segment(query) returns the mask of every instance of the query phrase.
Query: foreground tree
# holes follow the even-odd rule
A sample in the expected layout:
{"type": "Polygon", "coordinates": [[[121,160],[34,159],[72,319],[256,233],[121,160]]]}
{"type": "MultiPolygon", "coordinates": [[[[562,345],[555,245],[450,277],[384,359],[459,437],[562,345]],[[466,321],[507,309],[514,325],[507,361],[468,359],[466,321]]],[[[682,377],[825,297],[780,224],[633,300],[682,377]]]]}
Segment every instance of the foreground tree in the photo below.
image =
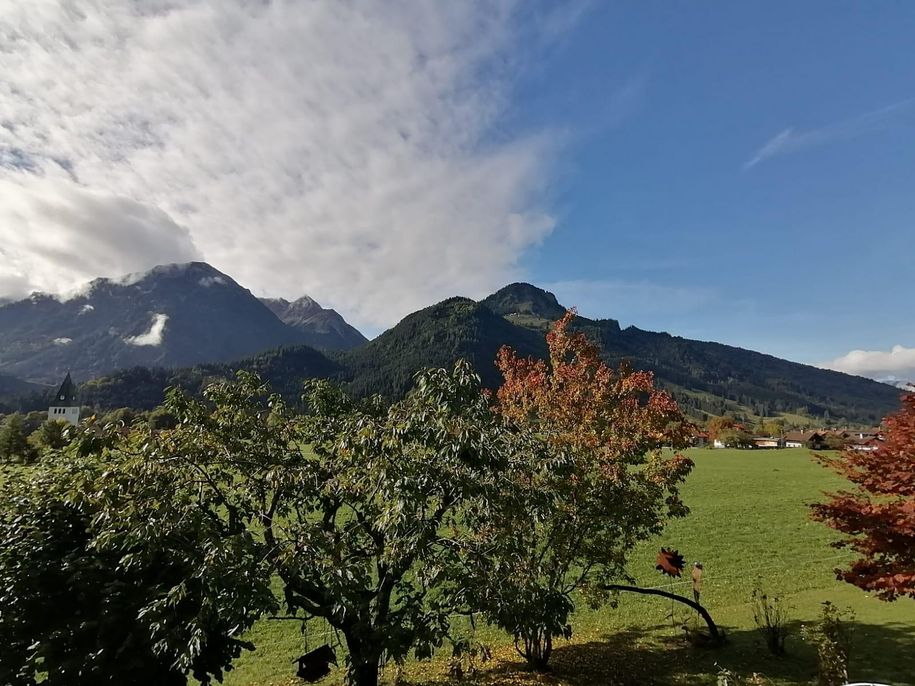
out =
{"type": "Polygon", "coordinates": [[[238,383],[215,386],[206,393],[208,405],[173,392],[167,405],[178,421],[178,428],[162,434],[161,457],[169,456],[200,475],[201,487],[211,495],[201,504],[207,516],[227,526],[256,531],[262,536],[264,557],[281,580],[288,618],[325,620],[346,642],[349,681],[360,686],[375,686],[382,661],[402,661],[411,650],[420,658],[427,656],[446,638],[450,615],[467,607],[467,561],[487,558],[493,520],[511,491],[507,475],[513,456],[525,449],[528,435],[514,430],[489,407],[478,378],[464,362],[451,370],[430,370],[418,376],[415,388],[406,399],[387,408],[376,402],[357,406],[326,382],[314,382],[307,387],[308,416],[296,415],[253,376],[241,375],[238,383]]]}
{"type": "Polygon", "coordinates": [[[683,516],[687,511],[678,494],[678,485],[691,470],[692,462],[680,454],[662,452],[662,447],[685,448],[694,432],[669,394],[654,388],[652,374],[623,367],[615,371],[601,361],[598,348],[582,335],[569,330],[575,314],[570,311],[547,335],[550,361],[519,358],[512,350],[503,347],[496,361],[505,378],[497,394],[499,411],[517,425],[536,431],[552,449],[550,460],[532,452],[513,469],[514,485],[524,496],[525,506],[505,511],[516,519],[497,530],[510,533],[497,567],[479,566],[490,583],[480,583],[481,603],[491,620],[514,635],[517,649],[536,669],[548,666],[554,637],[571,635],[568,619],[574,607],[572,595],[577,589],[589,589],[595,602],[606,599],[600,588],[625,578],[628,554],[639,541],[661,532],[667,517],[683,516]]]}
{"type": "Polygon", "coordinates": [[[280,610],[269,585],[279,577],[288,620],[324,620],[346,641],[349,682],[362,686],[375,686],[383,660],[403,660],[410,651],[424,658],[446,639],[451,614],[471,610],[468,564],[499,554],[494,525],[513,520],[507,512],[524,506],[509,475],[521,455],[545,454],[545,445],[531,432],[522,431],[494,412],[466,362],[451,370],[424,371],[408,398],[387,408],[376,401],[357,406],[326,382],[307,386],[308,416],[293,411],[251,374],[240,374],[237,382],[211,385],[201,401],[171,390],[165,406],[176,428],[152,428],[149,423],[82,427],[76,440],[54,460],[6,482],[0,495],[0,684],[184,684],[189,674],[203,683],[230,666],[245,645],[238,636],[262,615],[280,610]]]}
{"type": "Polygon", "coordinates": [[[915,597],[915,393],[909,392],[902,396],[902,409],[884,419],[885,443],[873,452],[849,450],[834,458],[820,458],[822,462],[852,483],[856,488],[831,494],[827,503],[813,505],[813,517],[848,536],[836,546],[850,548],[862,556],[846,570],[838,570],[838,577],[888,601],[904,596],[915,597]]]}
{"type": "Polygon", "coordinates": [[[147,460],[144,454],[152,439],[147,433],[124,437],[99,433],[92,425],[79,433],[70,447],[26,472],[9,473],[0,487],[0,653],[0,683],[13,685],[92,686],[99,684],[184,685],[190,675],[204,685],[221,675],[246,644],[238,637],[259,615],[275,606],[266,572],[258,574],[261,552],[252,536],[242,528],[230,529],[208,516],[200,501],[207,496],[199,486],[199,477],[164,461],[147,460]]]}

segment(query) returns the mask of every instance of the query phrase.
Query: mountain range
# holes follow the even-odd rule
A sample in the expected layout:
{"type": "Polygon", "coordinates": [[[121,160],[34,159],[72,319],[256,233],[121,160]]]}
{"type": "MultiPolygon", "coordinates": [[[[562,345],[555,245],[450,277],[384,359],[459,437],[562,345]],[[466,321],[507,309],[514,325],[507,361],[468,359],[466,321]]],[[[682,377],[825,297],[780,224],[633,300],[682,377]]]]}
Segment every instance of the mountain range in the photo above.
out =
{"type": "Polygon", "coordinates": [[[158,266],[148,272],[112,279],[95,279],[79,292],[61,298],[37,293],[24,300],[0,305],[0,372],[34,382],[54,384],[70,371],[77,380],[87,380],[125,368],[144,366],[173,368],[241,359],[281,345],[308,345],[332,350],[362,344],[367,340],[332,310],[326,310],[306,296],[291,303],[284,300],[260,300],[225,274],[202,262],[158,266]]]}
{"type": "MultiPolygon", "coordinates": [[[[484,299],[451,298],[408,315],[399,323],[370,342],[337,313],[304,296],[297,300],[259,299],[229,277],[203,262],[158,267],[146,273],[115,280],[97,278],[81,292],[62,299],[40,294],[0,307],[0,398],[35,392],[38,387],[15,378],[52,385],[69,370],[83,382],[82,401],[103,408],[125,406],[148,409],[162,401],[165,388],[176,384],[195,392],[211,380],[228,376],[238,369],[256,370],[278,390],[294,400],[305,378],[331,378],[357,397],[378,393],[391,399],[405,394],[416,372],[425,367],[450,365],[460,357],[471,360],[487,387],[497,387],[500,378],[493,362],[500,346],[508,344],[524,355],[542,357],[546,354],[545,332],[567,310],[552,293],[525,283],[511,284],[484,299]]],[[[746,417],[783,415],[820,421],[828,418],[870,425],[898,406],[898,389],[872,380],[791,362],[753,351],[619,325],[616,320],[578,317],[573,325],[599,344],[607,361],[652,370],[659,385],[670,390],[688,413],[697,418],[728,413],[746,417]]]]}
{"type": "MultiPolygon", "coordinates": [[[[408,391],[414,374],[423,367],[451,365],[458,357],[471,360],[487,387],[497,387],[500,378],[493,362],[500,346],[509,345],[525,356],[545,356],[545,331],[567,310],[551,293],[526,283],[511,284],[480,301],[455,297],[417,311],[370,342],[338,315],[305,297],[295,301],[258,299],[228,276],[203,263],[158,267],[144,274],[113,281],[96,279],[84,292],[62,301],[43,295],[0,307],[0,372],[47,383],[57,381],[68,368],[80,379],[98,377],[82,385],[82,401],[103,408],[130,406],[145,410],[160,403],[168,386],[179,385],[194,393],[211,380],[228,377],[237,369],[254,370],[290,399],[297,399],[304,378],[330,378],[343,385],[356,397],[378,394],[394,399],[408,391]]],[[[898,389],[872,380],[799,364],[745,349],[621,326],[616,320],[578,317],[573,325],[600,345],[606,360],[613,365],[625,360],[637,368],[652,370],[659,385],[670,390],[688,413],[697,418],[728,413],[746,417],[783,415],[871,424],[898,406],[898,389]]]]}

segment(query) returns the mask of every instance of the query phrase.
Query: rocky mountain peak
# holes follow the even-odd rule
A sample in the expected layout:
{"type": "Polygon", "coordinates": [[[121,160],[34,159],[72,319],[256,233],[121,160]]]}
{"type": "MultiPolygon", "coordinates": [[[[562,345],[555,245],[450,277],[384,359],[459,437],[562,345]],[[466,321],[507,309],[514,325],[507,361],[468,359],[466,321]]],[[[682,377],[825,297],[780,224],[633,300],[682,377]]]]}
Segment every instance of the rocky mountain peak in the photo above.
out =
{"type": "Polygon", "coordinates": [[[558,301],[554,294],[528,283],[518,282],[504,287],[486,298],[482,302],[488,309],[503,316],[515,316],[520,315],[553,321],[562,317],[566,310],[558,301]]]}

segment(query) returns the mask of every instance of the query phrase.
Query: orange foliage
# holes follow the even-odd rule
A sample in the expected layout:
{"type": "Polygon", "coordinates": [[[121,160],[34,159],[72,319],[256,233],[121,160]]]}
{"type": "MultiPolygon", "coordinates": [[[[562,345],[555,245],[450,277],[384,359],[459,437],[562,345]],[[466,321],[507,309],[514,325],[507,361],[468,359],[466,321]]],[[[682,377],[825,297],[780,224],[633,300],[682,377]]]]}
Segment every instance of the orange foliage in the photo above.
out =
{"type": "Polygon", "coordinates": [[[570,310],[548,333],[549,360],[523,359],[506,346],[499,351],[496,362],[505,380],[497,392],[497,408],[508,419],[531,430],[522,435],[536,434],[538,449],[521,450],[510,473],[522,507],[508,510],[513,518],[505,544],[510,550],[503,563],[488,572],[484,587],[492,621],[513,634],[529,662],[540,670],[548,663],[553,637],[572,635],[568,617],[574,607],[573,592],[582,587],[596,588],[626,576],[627,558],[637,543],[661,532],[668,518],[688,513],[677,488],[693,466],[682,454],[661,450],[665,446],[680,448],[687,446],[694,430],[669,394],[654,387],[652,374],[623,367],[612,369],[600,359],[599,349],[581,333],[569,330],[576,314],[570,310]]]}
{"type": "Polygon", "coordinates": [[[814,517],[849,536],[836,546],[852,548],[862,556],[847,570],[837,570],[838,577],[886,600],[893,600],[901,596],[915,597],[915,392],[903,394],[901,411],[884,419],[885,441],[877,451],[865,452],[848,449],[839,458],[827,458],[822,461],[857,487],[855,491],[844,491],[830,495],[829,503],[814,505],[814,517]]]}
{"type": "MultiPolygon", "coordinates": [[[[569,331],[576,312],[570,309],[564,317],[555,323],[547,336],[550,360],[521,359],[507,345],[499,351],[496,363],[504,377],[504,383],[496,394],[501,412],[516,421],[534,422],[549,440],[559,446],[594,451],[609,470],[616,464],[637,462],[648,452],[667,446],[678,449],[687,447],[695,427],[684,418],[676,402],[667,392],[655,388],[652,372],[633,370],[624,364],[614,371],[600,359],[598,347],[589,341],[583,333],[569,331]]],[[[685,476],[692,464],[687,458],[678,455],[667,463],[667,476],[685,476]]]]}

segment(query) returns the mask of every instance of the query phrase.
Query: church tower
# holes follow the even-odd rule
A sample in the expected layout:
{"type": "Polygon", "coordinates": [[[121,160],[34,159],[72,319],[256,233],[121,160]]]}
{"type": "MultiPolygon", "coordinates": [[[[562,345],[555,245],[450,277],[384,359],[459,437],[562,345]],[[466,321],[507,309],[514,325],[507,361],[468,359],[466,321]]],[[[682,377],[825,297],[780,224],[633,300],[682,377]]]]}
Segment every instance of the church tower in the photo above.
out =
{"type": "Polygon", "coordinates": [[[53,403],[48,411],[48,419],[53,420],[61,420],[69,423],[75,425],[79,423],[80,408],[76,400],[76,388],[68,372],[54,399],[53,403]]]}

